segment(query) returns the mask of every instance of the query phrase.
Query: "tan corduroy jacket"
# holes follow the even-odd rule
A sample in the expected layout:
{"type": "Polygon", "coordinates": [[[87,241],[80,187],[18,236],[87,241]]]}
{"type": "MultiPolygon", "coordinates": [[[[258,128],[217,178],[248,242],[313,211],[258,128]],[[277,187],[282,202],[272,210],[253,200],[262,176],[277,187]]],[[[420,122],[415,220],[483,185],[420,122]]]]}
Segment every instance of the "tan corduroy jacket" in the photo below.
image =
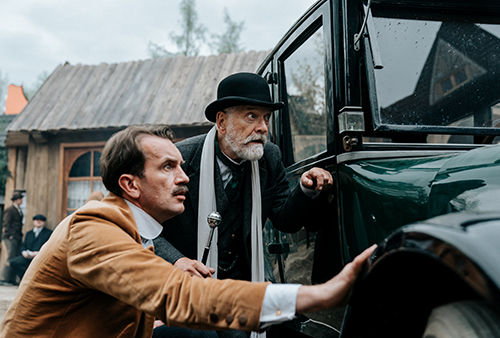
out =
{"type": "Polygon", "coordinates": [[[223,329],[258,330],[261,307],[267,284],[228,280],[223,281],[191,277],[155,255],[152,248],[144,249],[131,211],[123,198],[110,194],[101,202],[91,201],[61,222],[41,251],[32,262],[19,288],[17,296],[5,316],[0,328],[0,337],[53,337],[91,338],[112,337],[151,337],[154,317],[158,317],[168,325],[204,329],[223,329]]]}

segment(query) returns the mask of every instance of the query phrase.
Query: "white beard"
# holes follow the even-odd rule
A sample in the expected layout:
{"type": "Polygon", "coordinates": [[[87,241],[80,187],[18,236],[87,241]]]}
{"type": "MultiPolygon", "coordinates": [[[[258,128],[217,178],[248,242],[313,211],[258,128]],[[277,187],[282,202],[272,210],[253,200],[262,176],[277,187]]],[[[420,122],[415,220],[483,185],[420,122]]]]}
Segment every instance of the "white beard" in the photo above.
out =
{"type": "Polygon", "coordinates": [[[267,136],[263,134],[258,134],[252,135],[246,138],[234,131],[232,125],[227,126],[227,132],[225,138],[228,145],[237,156],[242,159],[251,161],[258,160],[263,156],[264,152],[264,146],[267,141],[267,136]],[[257,140],[262,141],[262,144],[258,143],[254,144],[254,143],[248,144],[251,142],[257,140]]]}

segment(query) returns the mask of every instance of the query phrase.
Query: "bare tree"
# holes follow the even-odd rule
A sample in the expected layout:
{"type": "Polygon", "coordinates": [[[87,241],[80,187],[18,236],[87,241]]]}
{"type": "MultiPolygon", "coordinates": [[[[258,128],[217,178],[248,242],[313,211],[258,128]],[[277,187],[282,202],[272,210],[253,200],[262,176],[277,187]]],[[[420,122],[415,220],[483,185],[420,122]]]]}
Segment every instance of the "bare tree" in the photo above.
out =
{"type": "MultiPolygon", "coordinates": [[[[5,195],[5,189],[6,181],[11,175],[10,171],[8,169],[8,149],[1,146],[0,151],[0,195],[5,195]]],[[[2,128],[5,130],[5,127],[2,128]]]]}
{"type": "Polygon", "coordinates": [[[8,86],[8,82],[9,82],[7,74],[3,75],[1,69],[0,71],[0,112],[2,115],[5,111],[5,103],[7,94],[8,86]]]}
{"type": "Polygon", "coordinates": [[[194,56],[198,55],[200,46],[205,40],[204,33],[206,29],[202,24],[198,24],[198,15],[195,8],[195,0],[182,0],[180,6],[180,11],[182,19],[180,23],[182,30],[181,34],[177,35],[173,32],[170,33],[170,37],[175,44],[176,44],[180,54],[188,56],[194,56]]]}
{"type": "MultiPolygon", "coordinates": [[[[4,196],[5,192],[5,186],[7,178],[10,177],[10,173],[7,168],[7,160],[8,152],[7,148],[0,147],[0,195],[4,196]]],[[[3,114],[5,113],[5,104],[8,88],[9,81],[7,74],[2,74],[2,71],[0,69],[0,113],[3,114]]],[[[0,125],[0,130],[5,130],[6,125],[0,125]]]]}
{"type": "Polygon", "coordinates": [[[170,57],[175,56],[175,54],[170,52],[165,49],[165,47],[159,45],[151,41],[149,41],[148,48],[148,52],[151,58],[155,59],[159,58],[170,57]]]}
{"type": "Polygon", "coordinates": [[[23,86],[23,90],[26,97],[29,100],[33,97],[45,81],[49,76],[50,74],[46,71],[42,71],[38,76],[35,82],[30,86],[23,86]]]}
{"type": "Polygon", "coordinates": [[[244,49],[240,46],[240,36],[242,31],[244,27],[244,21],[240,22],[236,22],[231,20],[228,10],[224,7],[224,21],[226,25],[226,31],[222,34],[212,34],[213,42],[209,44],[211,49],[215,54],[228,53],[239,52],[244,49]]]}

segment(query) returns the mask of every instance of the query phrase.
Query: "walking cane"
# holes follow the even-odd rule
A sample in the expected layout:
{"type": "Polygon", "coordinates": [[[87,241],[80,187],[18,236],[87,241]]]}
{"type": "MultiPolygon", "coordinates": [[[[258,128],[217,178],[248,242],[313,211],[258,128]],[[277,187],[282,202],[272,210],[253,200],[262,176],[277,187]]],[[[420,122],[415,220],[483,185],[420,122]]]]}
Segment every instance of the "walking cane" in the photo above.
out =
{"type": "Polygon", "coordinates": [[[205,265],[207,260],[212,240],[214,231],[215,228],[221,223],[222,219],[219,213],[217,212],[213,212],[209,214],[207,218],[207,222],[210,228],[210,231],[207,240],[202,259],[202,263],[205,265]]]}

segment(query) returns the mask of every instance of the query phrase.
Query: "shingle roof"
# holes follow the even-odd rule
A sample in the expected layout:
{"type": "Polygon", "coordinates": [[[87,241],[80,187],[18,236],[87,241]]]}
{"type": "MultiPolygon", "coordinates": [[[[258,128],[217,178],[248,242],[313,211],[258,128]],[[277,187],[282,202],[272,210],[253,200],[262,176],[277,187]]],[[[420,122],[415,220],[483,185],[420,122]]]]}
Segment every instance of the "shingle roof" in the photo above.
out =
{"type": "Polygon", "coordinates": [[[8,127],[7,132],[81,130],[108,128],[119,128],[134,124],[164,123],[174,126],[209,124],[204,115],[204,110],[207,104],[216,99],[216,88],[220,80],[230,74],[244,71],[255,72],[268,53],[251,51],[213,56],[186,57],[182,56],[114,64],[86,65],[61,65],[54,71],[29,103],[8,127]]]}

